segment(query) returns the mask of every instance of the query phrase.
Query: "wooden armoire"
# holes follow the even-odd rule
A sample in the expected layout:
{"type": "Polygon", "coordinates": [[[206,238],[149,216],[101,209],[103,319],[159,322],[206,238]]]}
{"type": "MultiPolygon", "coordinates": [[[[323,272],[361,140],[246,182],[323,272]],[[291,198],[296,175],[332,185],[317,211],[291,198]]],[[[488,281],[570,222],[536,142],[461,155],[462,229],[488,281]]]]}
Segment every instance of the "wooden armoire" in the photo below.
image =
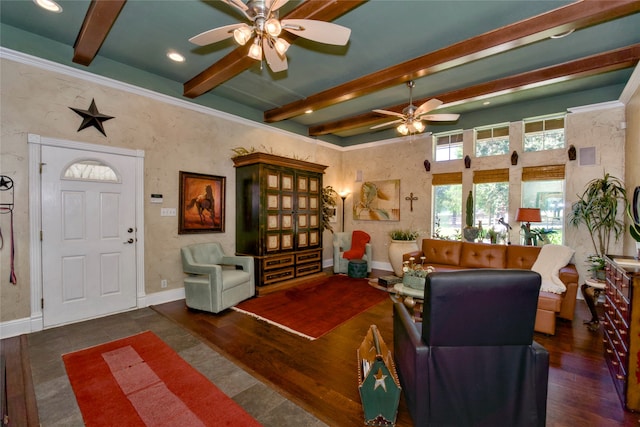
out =
{"type": "Polygon", "coordinates": [[[262,294],[292,286],[315,275],[322,276],[322,177],[327,166],[265,153],[256,152],[233,159],[236,170],[236,254],[241,255],[252,255],[255,260],[257,294],[262,294]]]}

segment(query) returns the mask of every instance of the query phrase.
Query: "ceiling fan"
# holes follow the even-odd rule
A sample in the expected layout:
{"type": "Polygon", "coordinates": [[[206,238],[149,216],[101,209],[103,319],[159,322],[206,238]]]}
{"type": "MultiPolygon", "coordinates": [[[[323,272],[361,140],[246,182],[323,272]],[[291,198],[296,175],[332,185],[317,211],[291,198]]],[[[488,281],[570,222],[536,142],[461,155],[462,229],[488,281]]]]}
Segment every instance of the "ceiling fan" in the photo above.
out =
{"type": "Polygon", "coordinates": [[[371,129],[374,129],[398,123],[397,131],[404,135],[422,132],[425,128],[423,121],[454,121],[459,118],[459,114],[426,114],[441,106],[443,102],[434,98],[429,100],[417,107],[412,104],[412,90],[415,86],[415,82],[411,80],[406,83],[410,91],[410,96],[409,105],[402,110],[402,114],[393,111],[376,109],[372,111],[382,114],[399,117],[401,118],[392,121],[371,127],[371,129]]]}
{"type": "Polygon", "coordinates": [[[261,61],[264,57],[272,71],[277,72],[286,70],[288,66],[285,53],[290,45],[286,40],[278,37],[283,30],[310,40],[333,45],[345,45],[349,40],[351,29],[335,24],[322,21],[306,19],[286,19],[280,20],[278,16],[278,9],[285,5],[289,0],[249,0],[246,4],[240,0],[221,0],[241,11],[252,24],[241,23],[229,25],[212,29],[199,34],[188,40],[193,43],[200,46],[204,46],[224,40],[233,36],[236,42],[240,45],[244,45],[254,38],[247,55],[252,58],[261,61]]]}

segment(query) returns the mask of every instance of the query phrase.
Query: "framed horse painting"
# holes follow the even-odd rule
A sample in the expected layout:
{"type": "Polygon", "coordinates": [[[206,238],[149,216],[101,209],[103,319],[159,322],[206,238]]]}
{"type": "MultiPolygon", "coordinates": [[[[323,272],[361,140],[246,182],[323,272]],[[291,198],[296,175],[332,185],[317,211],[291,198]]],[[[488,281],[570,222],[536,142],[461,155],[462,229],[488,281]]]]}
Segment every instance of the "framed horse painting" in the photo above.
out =
{"type": "Polygon", "coordinates": [[[226,177],[180,171],[179,216],[179,234],[225,232],[225,199],[226,177]]]}

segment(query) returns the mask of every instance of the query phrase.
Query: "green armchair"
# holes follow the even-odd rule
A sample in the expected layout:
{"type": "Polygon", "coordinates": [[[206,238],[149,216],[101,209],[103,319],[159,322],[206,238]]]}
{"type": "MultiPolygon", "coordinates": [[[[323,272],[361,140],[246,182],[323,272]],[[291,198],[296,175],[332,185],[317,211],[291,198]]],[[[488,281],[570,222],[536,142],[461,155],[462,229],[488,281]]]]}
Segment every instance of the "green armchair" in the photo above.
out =
{"type": "Polygon", "coordinates": [[[219,242],[210,243],[194,244],[181,248],[183,271],[189,275],[184,280],[186,306],[190,308],[217,313],[255,295],[254,259],[249,256],[226,256],[219,242]]]}

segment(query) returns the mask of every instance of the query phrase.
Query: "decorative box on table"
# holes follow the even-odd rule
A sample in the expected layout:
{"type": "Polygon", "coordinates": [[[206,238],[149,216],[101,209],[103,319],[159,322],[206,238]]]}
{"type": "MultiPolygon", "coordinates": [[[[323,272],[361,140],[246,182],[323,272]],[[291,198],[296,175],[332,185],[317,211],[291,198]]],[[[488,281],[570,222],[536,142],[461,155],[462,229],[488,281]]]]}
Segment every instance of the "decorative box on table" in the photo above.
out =
{"type": "Polygon", "coordinates": [[[364,412],[364,425],[369,426],[395,426],[401,388],[391,353],[382,339],[376,325],[371,326],[357,352],[358,362],[358,374],[359,390],[364,412]]]}
{"type": "Polygon", "coordinates": [[[378,278],[378,283],[380,286],[384,286],[388,288],[392,288],[395,284],[400,283],[402,282],[402,278],[399,277],[394,275],[389,275],[385,276],[382,276],[378,278]]]}

